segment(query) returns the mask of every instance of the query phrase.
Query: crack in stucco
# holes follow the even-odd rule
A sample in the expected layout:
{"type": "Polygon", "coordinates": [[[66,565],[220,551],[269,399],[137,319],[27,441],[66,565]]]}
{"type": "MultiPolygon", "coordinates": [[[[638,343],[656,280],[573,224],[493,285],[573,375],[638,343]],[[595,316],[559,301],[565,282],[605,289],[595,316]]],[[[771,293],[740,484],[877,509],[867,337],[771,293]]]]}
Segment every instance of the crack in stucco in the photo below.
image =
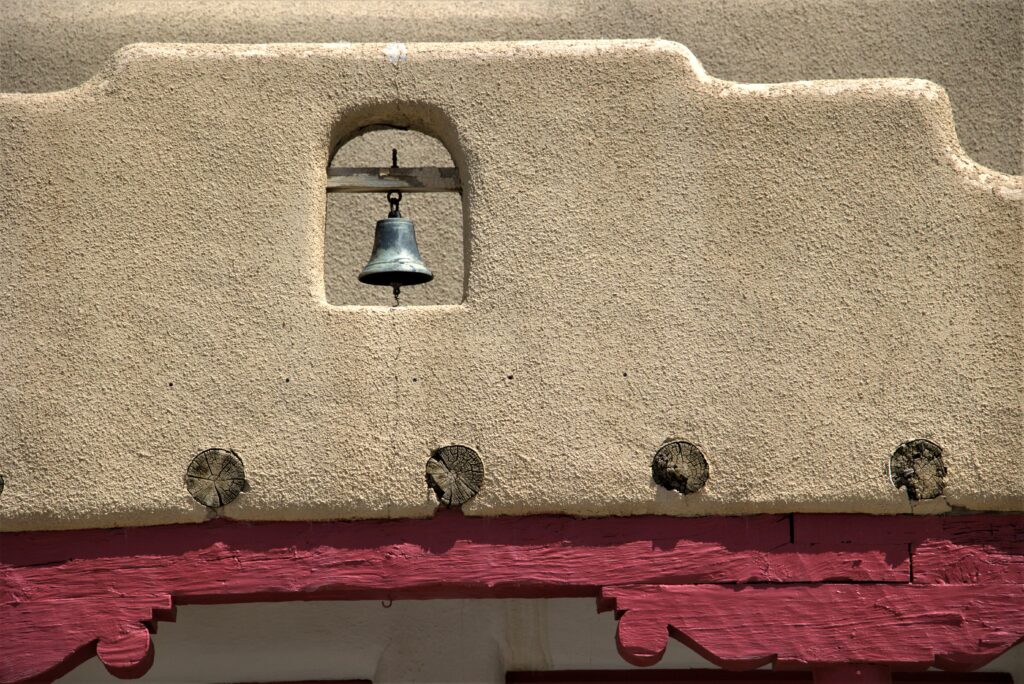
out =
{"type": "Polygon", "coordinates": [[[401,339],[396,318],[397,312],[397,307],[393,307],[388,310],[388,317],[391,322],[391,341],[396,350],[392,362],[393,399],[387,404],[388,420],[388,436],[391,454],[391,459],[393,466],[397,465],[400,454],[398,437],[401,401],[400,375],[399,370],[400,366],[399,361],[402,352],[401,339]]]}

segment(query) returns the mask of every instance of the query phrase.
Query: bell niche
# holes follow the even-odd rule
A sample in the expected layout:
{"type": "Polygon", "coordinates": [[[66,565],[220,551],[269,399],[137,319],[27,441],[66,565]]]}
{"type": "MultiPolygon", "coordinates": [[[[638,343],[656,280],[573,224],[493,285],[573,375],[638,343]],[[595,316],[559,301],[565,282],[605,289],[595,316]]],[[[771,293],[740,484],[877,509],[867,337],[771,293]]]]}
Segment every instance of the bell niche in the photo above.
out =
{"type": "Polygon", "coordinates": [[[421,132],[375,125],[344,143],[332,156],[327,168],[324,256],[324,283],[328,305],[415,306],[461,303],[464,290],[464,223],[460,175],[448,151],[439,140],[421,132]]]}

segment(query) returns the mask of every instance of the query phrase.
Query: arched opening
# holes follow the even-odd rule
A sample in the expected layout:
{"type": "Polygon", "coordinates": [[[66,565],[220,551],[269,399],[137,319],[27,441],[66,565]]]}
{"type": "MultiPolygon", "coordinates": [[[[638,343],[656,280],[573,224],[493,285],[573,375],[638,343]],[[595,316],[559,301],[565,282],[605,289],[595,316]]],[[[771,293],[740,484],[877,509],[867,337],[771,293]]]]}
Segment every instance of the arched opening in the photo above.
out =
{"type": "MultiPolygon", "coordinates": [[[[373,251],[375,223],[389,215],[389,205],[386,189],[372,191],[365,189],[359,192],[328,191],[326,202],[324,256],[324,280],[327,303],[334,305],[371,305],[390,306],[394,304],[392,288],[364,284],[357,279],[373,251]]],[[[430,282],[401,288],[400,306],[456,304],[463,300],[465,271],[463,205],[460,191],[425,192],[407,190],[402,192],[401,215],[414,221],[416,239],[422,259],[435,276],[430,282]]],[[[392,166],[392,152],[397,150],[399,168],[435,167],[444,170],[456,167],[451,155],[438,138],[417,131],[373,125],[344,143],[330,160],[329,173],[337,173],[341,170],[385,169],[392,166]]]]}

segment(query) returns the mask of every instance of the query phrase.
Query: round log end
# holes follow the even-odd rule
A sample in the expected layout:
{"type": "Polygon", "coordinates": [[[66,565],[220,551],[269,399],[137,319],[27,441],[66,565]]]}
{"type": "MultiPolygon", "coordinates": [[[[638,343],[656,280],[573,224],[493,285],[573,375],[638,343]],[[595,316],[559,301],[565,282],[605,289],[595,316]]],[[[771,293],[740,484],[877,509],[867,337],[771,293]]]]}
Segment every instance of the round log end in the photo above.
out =
{"type": "Polygon", "coordinates": [[[663,488],[689,494],[696,493],[705,486],[709,476],[709,465],[703,453],[695,444],[680,440],[666,443],[655,454],[652,464],[652,475],[655,482],[663,488]]]}
{"type": "Polygon", "coordinates": [[[936,498],[942,494],[945,486],[944,479],[947,473],[943,460],[941,447],[933,442],[925,439],[918,439],[902,443],[890,457],[889,472],[892,483],[897,489],[905,488],[910,500],[922,500],[936,498]]]}
{"type": "Polygon", "coordinates": [[[211,448],[200,453],[193,458],[186,471],[185,480],[188,491],[196,501],[209,508],[220,508],[234,501],[246,486],[244,468],[241,460],[233,450],[211,448]]]}
{"type": "Polygon", "coordinates": [[[426,478],[428,486],[432,489],[440,502],[450,507],[461,505],[473,498],[479,491],[483,483],[484,473],[483,463],[476,451],[468,447],[460,445],[451,445],[439,448],[428,460],[426,466],[426,478]]]}

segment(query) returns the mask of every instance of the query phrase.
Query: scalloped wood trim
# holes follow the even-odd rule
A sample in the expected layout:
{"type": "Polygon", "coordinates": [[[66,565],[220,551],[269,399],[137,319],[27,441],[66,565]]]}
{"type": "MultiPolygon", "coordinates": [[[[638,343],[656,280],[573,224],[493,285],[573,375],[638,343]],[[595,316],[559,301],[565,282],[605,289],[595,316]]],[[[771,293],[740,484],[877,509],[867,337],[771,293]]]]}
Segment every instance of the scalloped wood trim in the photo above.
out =
{"type": "Polygon", "coordinates": [[[284,599],[561,597],[597,596],[602,608],[618,611],[620,651],[629,662],[646,665],[660,658],[670,633],[724,666],[747,668],[774,661],[778,667],[813,668],[863,662],[887,667],[978,667],[1024,637],[1024,597],[1021,580],[1023,516],[955,516],[940,518],[845,516],[779,516],[684,518],[652,517],[577,519],[564,517],[470,518],[448,511],[428,520],[297,523],[248,523],[221,521],[204,524],[121,529],[4,534],[0,546],[0,627],[5,654],[0,661],[0,683],[52,678],[94,654],[117,676],[138,677],[154,658],[150,630],[180,603],[227,603],[284,599]]]}
{"type": "MultiPolygon", "coordinates": [[[[642,586],[609,588],[601,593],[621,613],[617,636],[620,654],[634,665],[651,665],[662,658],[670,633],[721,667],[736,669],[756,668],[771,662],[781,669],[820,669],[824,674],[846,664],[872,664],[913,669],[934,666],[953,669],[972,669],[985,664],[1024,638],[1024,588],[1004,585],[892,585],[880,584],[824,584],[801,586],[748,585],[744,586],[642,586]]],[[[823,681],[861,681],[845,668],[845,678],[830,677],[823,681]]],[[[875,673],[862,679],[867,682],[881,681],[875,673]]]]}

